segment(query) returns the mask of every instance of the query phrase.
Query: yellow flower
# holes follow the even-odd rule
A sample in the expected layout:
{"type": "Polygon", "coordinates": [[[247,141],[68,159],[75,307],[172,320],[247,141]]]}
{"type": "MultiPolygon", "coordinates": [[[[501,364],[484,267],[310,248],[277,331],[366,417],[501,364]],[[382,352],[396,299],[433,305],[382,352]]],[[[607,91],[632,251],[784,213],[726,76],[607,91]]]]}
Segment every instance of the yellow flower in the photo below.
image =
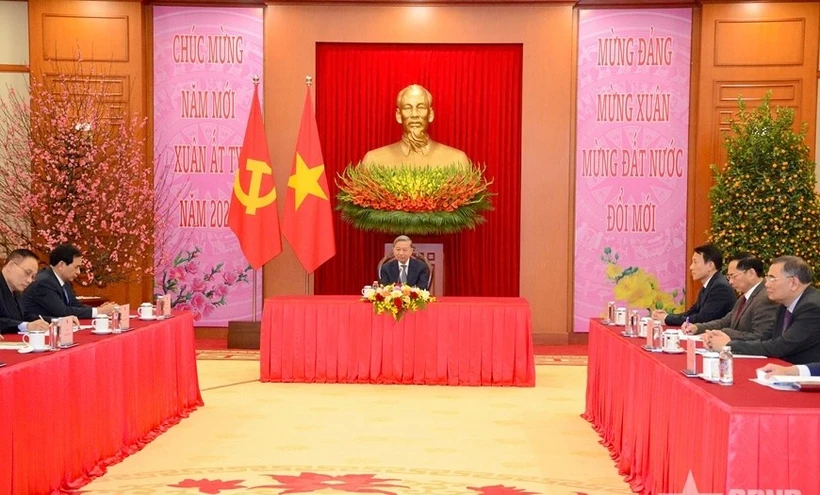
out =
{"type": "Polygon", "coordinates": [[[617,265],[612,263],[608,263],[606,268],[605,273],[608,278],[613,280],[623,273],[623,269],[617,265]]]}
{"type": "Polygon", "coordinates": [[[641,268],[636,272],[623,278],[618,281],[614,290],[615,299],[623,300],[633,307],[637,307],[648,308],[654,301],[656,292],[657,282],[654,276],[648,275],[641,268]]]}

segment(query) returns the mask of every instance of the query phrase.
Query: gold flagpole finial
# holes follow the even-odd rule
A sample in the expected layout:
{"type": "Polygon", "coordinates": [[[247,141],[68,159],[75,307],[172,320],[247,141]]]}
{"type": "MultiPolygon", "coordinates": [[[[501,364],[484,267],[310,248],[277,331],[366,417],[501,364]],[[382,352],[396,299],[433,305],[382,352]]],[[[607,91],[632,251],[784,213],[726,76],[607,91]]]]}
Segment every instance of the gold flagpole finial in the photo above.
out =
{"type": "Polygon", "coordinates": [[[313,77],[309,75],[308,74],[305,78],[305,82],[308,87],[309,87],[312,85],[313,81],[313,77]]]}
{"type": "Polygon", "coordinates": [[[258,75],[253,75],[253,84],[256,86],[258,86],[260,79],[258,75]]]}

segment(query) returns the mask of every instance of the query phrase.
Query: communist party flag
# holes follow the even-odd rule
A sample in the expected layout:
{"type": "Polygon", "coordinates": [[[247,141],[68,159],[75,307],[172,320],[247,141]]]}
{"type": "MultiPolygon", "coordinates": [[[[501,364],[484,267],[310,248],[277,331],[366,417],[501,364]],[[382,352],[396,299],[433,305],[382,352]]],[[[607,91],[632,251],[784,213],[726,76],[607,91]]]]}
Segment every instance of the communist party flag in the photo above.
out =
{"type": "Polygon", "coordinates": [[[288,181],[284,210],[283,233],[306,271],[311,274],[323,263],[336,254],[332,214],[324,163],[316,122],[313,112],[309,87],[308,87],[297,140],[292,171],[288,181]]]}
{"type": "Polygon", "coordinates": [[[258,269],[282,251],[275,185],[258,96],[258,89],[255,85],[251,109],[242,148],[239,155],[238,166],[234,182],[229,211],[228,225],[236,236],[245,256],[254,269],[258,269]]]}

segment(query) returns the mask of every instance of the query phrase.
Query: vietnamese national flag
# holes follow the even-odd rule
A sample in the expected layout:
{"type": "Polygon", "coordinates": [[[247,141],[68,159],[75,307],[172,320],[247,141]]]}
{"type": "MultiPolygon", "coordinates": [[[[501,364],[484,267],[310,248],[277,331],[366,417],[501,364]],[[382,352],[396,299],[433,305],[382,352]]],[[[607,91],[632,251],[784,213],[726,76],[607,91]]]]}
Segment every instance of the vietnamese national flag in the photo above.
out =
{"type": "Polygon", "coordinates": [[[282,251],[274,178],[272,170],[258,95],[258,87],[255,88],[245,136],[239,156],[237,173],[234,182],[229,211],[228,225],[235,234],[245,256],[254,269],[258,269],[282,251]]]}
{"type": "Polygon", "coordinates": [[[329,192],[316,121],[313,112],[309,87],[308,86],[296,147],[292,172],[289,178],[285,201],[283,225],[283,233],[307,273],[312,273],[323,263],[335,255],[335,241],[329,192]]]}

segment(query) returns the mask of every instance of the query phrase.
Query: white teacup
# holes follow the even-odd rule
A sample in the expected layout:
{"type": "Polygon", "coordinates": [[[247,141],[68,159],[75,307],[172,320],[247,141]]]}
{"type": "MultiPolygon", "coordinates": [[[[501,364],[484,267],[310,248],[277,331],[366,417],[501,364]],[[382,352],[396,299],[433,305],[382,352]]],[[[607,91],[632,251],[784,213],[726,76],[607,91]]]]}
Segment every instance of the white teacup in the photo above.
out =
{"type": "Polygon", "coordinates": [[[620,325],[622,326],[626,325],[627,313],[627,308],[623,307],[617,307],[615,313],[615,321],[616,325],[620,325]]]}
{"type": "Polygon", "coordinates": [[[362,295],[366,297],[368,297],[368,294],[371,294],[373,290],[372,287],[373,286],[367,285],[365,286],[364,286],[361,292],[362,295]]]}
{"type": "Polygon", "coordinates": [[[154,317],[154,306],[150,303],[142,303],[138,309],[138,314],[140,318],[145,319],[150,319],[154,317]]]}
{"type": "Polygon", "coordinates": [[[46,336],[46,331],[30,331],[22,336],[24,342],[36,350],[41,350],[50,348],[45,344],[46,336]]]}
{"type": "Polygon", "coordinates": [[[98,315],[92,320],[92,324],[95,332],[103,333],[109,331],[109,315],[98,315]]]}
{"type": "Polygon", "coordinates": [[[708,380],[716,381],[720,379],[719,362],[719,352],[707,352],[703,354],[703,376],[708,380]]]}
{"type": "Polygon", "coordinates": [[[663,346],[665,351],[670,352],[678,352],[680,349],[679,341],[680,343],[680,331],[676,330],[666,330],[663,335],[663,346]]]}
{"type": "Polygon", "coordinates": [[[646,337],[648,329],[651,328],[652,322],[652,317],[644,317],[640,319],[639,330],[639,337],[646,337]]]}

